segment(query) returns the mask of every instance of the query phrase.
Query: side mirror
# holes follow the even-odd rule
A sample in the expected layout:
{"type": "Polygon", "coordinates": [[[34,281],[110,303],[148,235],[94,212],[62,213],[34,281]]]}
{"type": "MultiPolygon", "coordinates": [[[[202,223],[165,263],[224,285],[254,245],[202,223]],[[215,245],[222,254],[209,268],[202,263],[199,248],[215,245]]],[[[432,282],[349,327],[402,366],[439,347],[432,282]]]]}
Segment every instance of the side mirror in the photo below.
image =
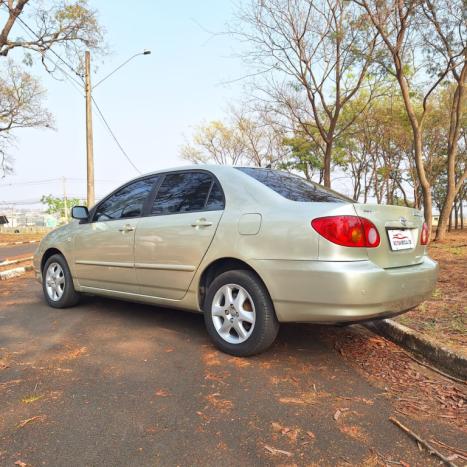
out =
{"type": "Polygon", "coordinates": [[[83,206],[74,206],[72,209],[71,214],[72,218],[79,220],[88,220],[89,216],[89,212],[87,207],[83,206]]]}

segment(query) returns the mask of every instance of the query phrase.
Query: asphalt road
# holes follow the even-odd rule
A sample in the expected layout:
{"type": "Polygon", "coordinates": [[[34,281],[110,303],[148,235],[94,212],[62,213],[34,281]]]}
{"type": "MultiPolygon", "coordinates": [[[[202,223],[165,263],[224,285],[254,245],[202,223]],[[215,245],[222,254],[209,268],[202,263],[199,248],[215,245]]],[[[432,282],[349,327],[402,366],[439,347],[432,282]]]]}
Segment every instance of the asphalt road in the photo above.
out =
{"type": "MultiPolygon", "coordinates": [[[[208,339],[201,316],[178,311],[87,296],[75,309],[57,310],[47,307],[42,300],[40,286],[29,276],[0,283],[0,465],[14,466],[17,461],[34,466],[163,466],[362,465],[382,465],[389,460],[422,466],[439,465],[438,461],[424,452],[404,433],[388,421],[388,417],[395,416],[427,439],[434,437],[453,446],[467,447],[467,436],[459,424],[435,415],[409,417],[398,412],[396,401],[384,382],[367,375],[346,356],[346,343],[357,337],[366,345],[373,345],[374,336],[357,328],[349,329],[303,325],[282,326],[277,342],[269,352],[250,359],[232,358],[215,350],[208,339]]],[[[375,345],[371,359],[379,358],[379,344],[375,345]]],[[[410,371],[423,372],[423,368],[414,363],[410,371]]]]}
{"type": "Polygon", "coordinates": [[[32,255],[38,247],[38,243],[27,243],[23,244],[4,246],[0,246],[0,262],[4,260],[18,256],[28,255],[32,255]]]}

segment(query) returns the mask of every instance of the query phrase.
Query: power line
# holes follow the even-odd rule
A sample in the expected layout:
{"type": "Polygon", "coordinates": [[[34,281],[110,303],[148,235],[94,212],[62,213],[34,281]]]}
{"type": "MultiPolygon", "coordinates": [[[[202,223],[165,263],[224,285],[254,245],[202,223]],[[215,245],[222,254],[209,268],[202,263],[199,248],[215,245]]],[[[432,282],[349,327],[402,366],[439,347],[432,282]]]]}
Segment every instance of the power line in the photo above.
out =
{"type": "MultiPolygon", "coordinates": [[[[35,180],[19,182],[13,182],[0,184],[0,188],[5,187],[12,187],[28,185],[40,185],[47,184],[51,182],[58,182],[62,180],[62,178],[51,178],[53,179],[35,180]]],[[[101,183],[112,183],[116,184],[124,182],[123,180],[96,179],[95,181],[101,183]]],[[[72,182],[80,182],[87,180],[84,178],[72,178],[66,177],[66,180],[72,182]]]]}
{"type": "MultiPolygon", "coordinates": [[[[53,60],[48,56],[46,54],[47,51],[50,51],[56,55],[57,55],[54,50],[50,48],[46,51],[42,51],[42,55],[43,59],[47,60],[53,64],[57,69],[61,71],[65,78],[72,84],[74,88],[78,90],[81,96],[82,96],[83,85],[61,67],[53,60]]],[[[40,37],[18,16],[16,17],[20,22],[19,26],[31,37],[36,38],[40,37]]],[[[5,4],[3,0],[0,0],[1,4],[7,7],[11,12],[11,9],[5,4]]],[[[61,61],[65,61],[60,57],[61,61]]],[[[72,68],[70,64],[67,66],[72,68]]],[[[73,70],[76,75],[77,72],[73,70]]]]}
{"type": "MultiPolygon", "coordinates": [[[[47,51],[51,52],[66,66],[83,81],[83,77],[67,62],[50,47],[49,47],[44,51],[42,53],[43,57],[48,59],[52,63],[73,83],[78,84],[81,93],[84,83],[79,83],[54,61],[45,55],[47,51]]],[[[122,153],[137,173],[141,174],[141,171],[136,166],[126,152],[118,140],[118,139],[105,118],[94,97],[91,97],[94,104],[101,118],[107,129],[122,153]]],[[[40,41],[42,39],[18,14],[14,17],[36,38],[40,41]]],[[[15,13],[11,7],[3,0],[0,0],[0,3],[6,7],[11,13],[15,13]]]]}
{"type": "MultiPolygon", "coordinates": [[[[64,65],[68,67],[71,71],[82,79],[82,76],[68,63],[57,53],[49,46],[44,52],[44,55],[48,51],[54,54],[64,65]]],[[[31,33],[40,41],[43,39],[18,15],[14,16],[20,23],[24,25],[25,28],[31,33]]],[[[9,11],[10,13],[15,14],[14,10],[4,1],[6,0],[0,0],[1,4],[5,6],[9,11]]]]}
{"type": "Polygon", "coordinates": [[[96,101],[94,97],[91,97],[92,100],[103,122],[108,130],[110,134],[121,151],[128,161],[136,171],[140,174],[142,173],[136,166],[126,152],[118,140],[104,116],[96,101]]]}

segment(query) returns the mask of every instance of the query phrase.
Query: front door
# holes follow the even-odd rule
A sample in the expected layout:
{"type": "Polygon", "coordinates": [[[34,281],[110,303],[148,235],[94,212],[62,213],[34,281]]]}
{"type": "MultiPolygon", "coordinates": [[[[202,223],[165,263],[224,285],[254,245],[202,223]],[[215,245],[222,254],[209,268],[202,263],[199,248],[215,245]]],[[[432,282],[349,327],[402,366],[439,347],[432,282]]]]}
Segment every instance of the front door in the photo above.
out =
{"type": "Polygon", "coordinates": [[[131,293],[137,293],[136,279],[134,265],[134,247],[135,235],[144,205],[158,177],[149,177],[129,184],[118,190],[100,203],[94,211],[91,222],[80,225],[80,231],[75,237],[74,253],[75,274],[80,286],[131,293]]]}
{"type": "Polygon", "coordinates": [[[153,204],[149,207],[148,214],[139,221],[135,237],[135,260],[136,278],[141,294],[168,299],[179,300],[184,296],[199,265],[213,238],[224,209],[224,196],[218,181],[209,173],[202,171],[186,171],[167,174],[159,188],[153,204]]]}

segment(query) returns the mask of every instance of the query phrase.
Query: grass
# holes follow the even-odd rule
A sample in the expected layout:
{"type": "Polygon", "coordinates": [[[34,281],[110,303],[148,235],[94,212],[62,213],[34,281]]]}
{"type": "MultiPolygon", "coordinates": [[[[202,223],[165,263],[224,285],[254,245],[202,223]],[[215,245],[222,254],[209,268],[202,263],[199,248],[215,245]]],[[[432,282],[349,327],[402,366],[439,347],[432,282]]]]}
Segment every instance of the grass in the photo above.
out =
{"type": "Polygon", "coordinates": [[[44,396],[42,395],[35,394],[27,396],[21,400],[23,403],[30,404],[39,400],[43,398],[44,396]]]}

